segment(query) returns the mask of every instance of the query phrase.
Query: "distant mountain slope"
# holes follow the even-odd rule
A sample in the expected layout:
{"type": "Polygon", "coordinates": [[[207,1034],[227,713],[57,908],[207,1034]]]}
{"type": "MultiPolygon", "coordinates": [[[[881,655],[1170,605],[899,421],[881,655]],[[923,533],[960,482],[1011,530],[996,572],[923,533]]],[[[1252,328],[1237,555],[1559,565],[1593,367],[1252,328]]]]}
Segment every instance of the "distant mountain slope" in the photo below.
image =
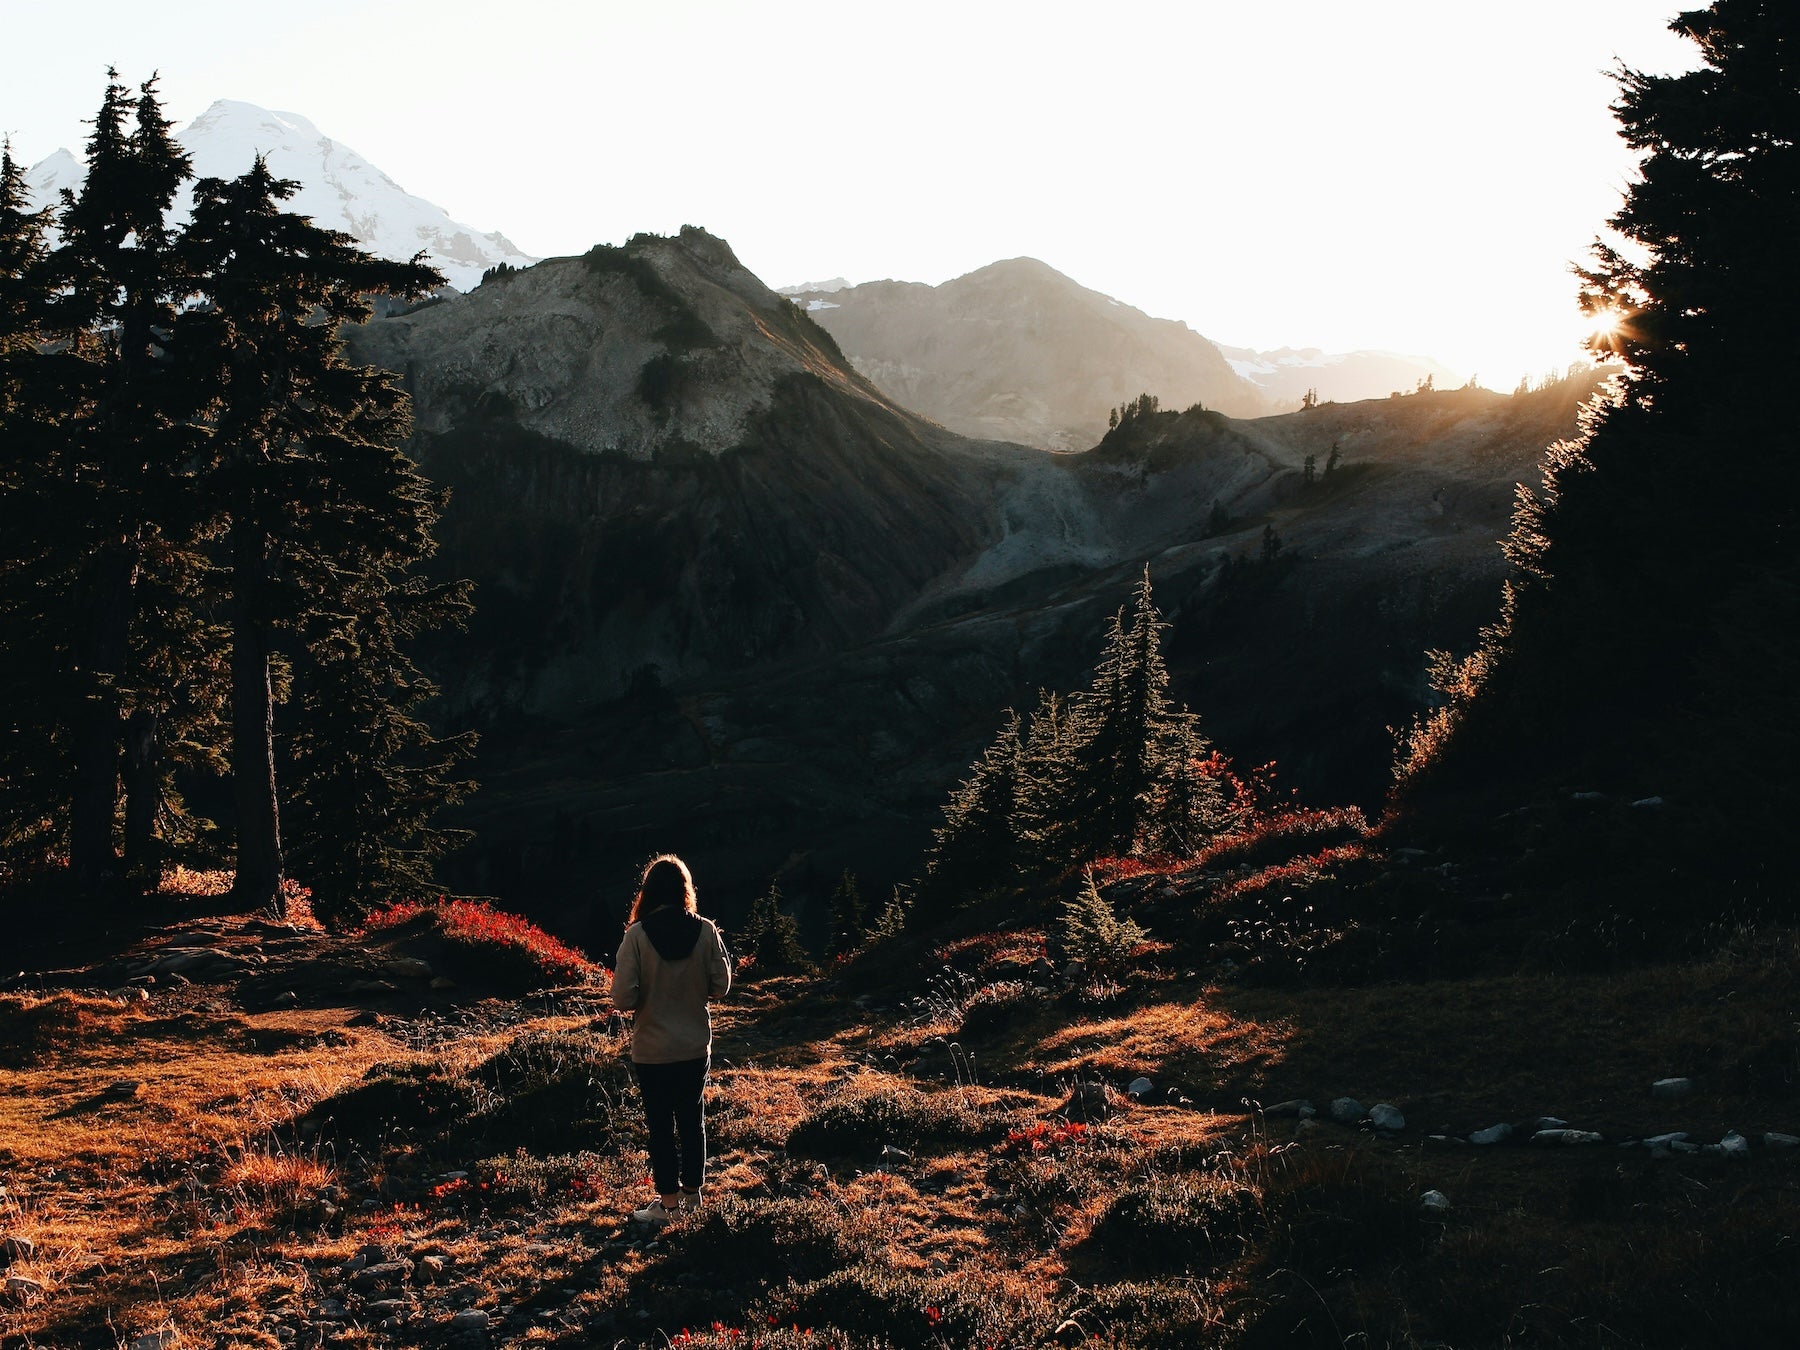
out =
{"type": "Polygon", "coordinates": [[[925,587],[998,533],[988,485],[1006,459],[1027,456],[1023,447],[977,448],[895,406],[852,370],[824,331],[744,269],[724,242],[689,226],[676,239],[647,236],[495,277],[472,292],[358,329],[351,337],[357,357],[404,373],[415,402],[415,449],[426,470],[456,493],[444,529],[446,553],[484,588],[473,648],[450,682],[457,698],[474,709],[562,716],[649,683],[681,681],[800,653],[832,650],[877,634],[925,587]]]}
{"type": "MultiPolygon", "coordinates": [[[[451,219],[442,208],[412,195],[353,150],[321,133],[309,120],[294,113],[272,112],[248,103],[221,99],[174,134],[191,156],[197,177],[234,177],[248,169],[257,153],[263,153],[276,176],[297,180],[304,185],[290,206],[326,227],[347,232],[377,255],[404,261],[422,250],[458,290],[472,290],[485,270],[501,262],[521,268],[535,261],[498,232],[482,232],[451,219]]],[[[27,178],[37,205],[51,204],[62,188],[79,188],[85,169],[79,157],[63,148],[32,167],[27,178]]],[[[178,215],[184,218],[191,204],[191,184],[177,204],[178,215]]]]}
{"type": "Polygon", "coordinates": [[[1084,681],[1104,623],[1147,560],[1174,627],[1168,645],[1177,688],[1226,747],[1254,761],[1279,756],[1286,780],[1316,798],[1373,800],[1387,778],[1388,733],[1422,704],[1426,647],[1465,648],[1495,609],[1514,483],[1535,480],[1543,447],[1572,433],[1585,387],[1565,386],[1513,398],[1476,390],[1423,394],[1242,421],[1209,410],[1134,418],[1079,455],[967,439],[903,410],[848,365],[828,332],[744,269],[723,240],[689,229],[499,275],[472,292],[374,322],[351,335],[355,354],[403,373],[416,401],[415,453],[453,496],[441,530],[444,570],[478,581],[475,623],[439,647],[432,662],[458,724],[482,727],[481,792],[464,816],[480,835],[455,884],[539,907],[617,881],[650,849],[678,846],[704,869],[728,923],[771,873],[802,901],[852,865],[874,886],[908,875],[943,798],[1008,705],[1084,681]],[[1260,566],[1265,525],[1282,538],[1279,566],[1260,566]]]}
{"type": "Polygon", "coordinates": [[[1261,389],[1282,412],[1296,408],[1310,389],[1323,402],[1352,402],[1414,392],[1420,381],[1428,376],[1438,390],[1454,388],[1465,382],[1460,376],[1432,358],[1369,350],[1329,354],[1317,348],[1285,348],[1264,352],[1221,345],[1220,350],[1237,374],[1261,389]]]}
{"type": "Polygon", "coordinates": [[[1020,258],[993,264],[937,286],[891,281],[794,293],[861,371],[897,402],[967,436],[1010,440],[1061,451],[1087,449],[1105,433],[1109,411],[1147,391],[1176,409],[1197,403],[1241,416],[1272,410],[1253,386],[1235,373],[1212,343],[1180,322],[1156,318],[1082,286],[1038,260],[1020,258]]]}

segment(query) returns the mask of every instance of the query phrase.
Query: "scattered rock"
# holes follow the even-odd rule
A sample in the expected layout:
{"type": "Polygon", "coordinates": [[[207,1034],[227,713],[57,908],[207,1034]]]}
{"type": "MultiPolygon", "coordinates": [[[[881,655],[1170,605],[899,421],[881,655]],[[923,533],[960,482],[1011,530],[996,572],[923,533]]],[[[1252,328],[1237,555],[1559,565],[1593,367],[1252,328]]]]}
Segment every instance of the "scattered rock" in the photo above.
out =
{"type": "Polygon", "coordinates": [[[1323,1128],[1322,1123],[1314,1117],[1300,1118],[1296,1123],[1294,1132],[1296,1138],[1312,1133],[1323,1128]]]}
{"type": "Polygon", "coordinates": [[[1700,1152],[1702,1146],[1683,1140],[1676,1140],[1667,1145],[1672,1152],[1687,1154],[1695,1154],[1700,1152]]]}
{"type": "Polygon", "coordinates": [[[405,1283],[413,1271],[413,1263],[408,1260],[392,1260],[366,1266],[354,1275],[352,1283],[357,1290],[364,1293],[405,1283]]]}
{"type": "Polygon", "coordinates": [[[912,1155],[906,1151],[891,1145],[884,1145],[880,1154],[881,1160],[885,1162],[908,1162],[912,1161],[912,1155]]]}
{"type": "Polygon", "coordinates": [[[1390,1104],[1380,1103],[1370,1108],[1369,1115],[1372,1124],[1379,1130],[1393,1132],[1402,1131],[1405,1127],[1405,1118],[1402,1112],[1390,1104]]]}
{"type": "Polygon", "coordinates": [[[1691,1079],[1683,1077],[1659,1079],[1650,1086],[1653,1098],[1665,1100],[1672,1100],[1687,1097],[1693,1090],[1693,1083],[1691,1079]]]}
{"type": "Polygon", "coordinates": [[[27,1237],[11,1235],[0,1238],[0,1270],[18,1261],[29,1260],[35,1252],[35,1242],[27,1237]]]}
{"type": "Polygon", "coordinates": [[[1659,808],[1665,805],[1665,800],[1659,794],[1638,799],[1631,802],[1630,806],[1634,808],[1659,808]]]}
{"type": "Polygon", "coordinates": [[[1729,1156],[1748,1157],[1750,1150],[1749,1141],[1739,1133],[1733,1131],[1726,1134],[1719,1143],[1718,1148],[1725,1154],[1729,1156]]]}
{"type": "Polygon", "coordinates": [[[1354,1125],[1360,1122],[1367,1113],[1364,1107],[1356,1098],[1340,1097],[1331,1102],[1328,1109],[1329,1118],[1340,1124],[1354,1125]]]}
{"type": "Polygon", "coordinates": [[[1263,1108],[1263,1114],[1268,1117],[1291,1117],[1301,1119],[1311,1118],[1318,1113],[1309,1099],[1291,1099],[1263,1108]]]}
{"type": "Polygon", "coordinates": [[[420,958],[411,956],[396,956],[384,962],[382,969],[387,973],[398,978],[411,979],[431,979],[434,975],[434,971],[428,962],[420,958]]]}
{"type": "Polygon", "coordinates": [[[436,991],[445,991],[457,988],[456,981],[444,976],[436,976],[430,980],[429,988],[436,991]]]}
{"type": "Polygon", "coordinates": [[[1606,800],[1606,794],[1598,791],[1577,791],[1570,794],[1570,799],[1576,801],[1599,801],[1606,800]]]}
{"type": "Polygon", "coordinates": [[[1778,1132],[1771,1131],[1764,1134],[1763,1141],[1765,1146],[1771,1148],[1789,1148],[1800,1146],[1800,1136],[1778,1132]]]}
{"type": "Polygon", "coordinates": [[[1139,1076],[1131,1081],[1127,1088],[1128,1095],[1135,1101],[1140,1101],[1147,1097],[1154,1092],[1154,1085],[1148,1077],[1139,1076]]]}
{"type": "Polygon", "coordinates": [[[1445,1195],[1439,1190],[1431,1189],[1422,1194],[1419,1201],[1420,1208],[1424,1211],[1431,1214],[1443,1214],[1450,1210],[1451,1204],[1445,1195]]]}
{"type": "Polygon", "coordinates": [[[168,1350],[179,1343],[180,1335],[175,1329],[164,1329],[138,1336],[128,1343],[128,1350],[168,1350]]]}
{"type": "Polygon", "coordinates": [[[397,992],[396,987],[389,981],[374,979],[358,979],[350,982],[346,987],[345,992],[352,995],[361,994],[385,994],[397,992]]]}
{"type": "Polygon", "coordinates": [[[104,1095],[110,1098],[121,1099],[132,1099],[138,1096],[142,1086],[141,1081],[125,1079],[109,1083],[104,1090],[104,1095]]]}
{"type": "Polygon", "coordinates": [[[1064,968],[1062,974],[1064,980],[1071,982],[1079,981],[1086,973],[1086,964],[1079,960],[1071,960],[1064,968]]]}
{"type": "Polygon", "coordinates": [[[292,990],[286,990],[275,995],[270,1001],[268,1006],[272,1009],[288,1008],[296,1006],[298,1002],[297,994],[292,990]]]}
{"type": "Polygon", "coordinates": [[[418,1267],[423,1276],[429,1280],[435,1280],[442,1276],[447,1266],[446,1259],[441,1255],[432,1254],[419,1258],[418,1267]]]}
{"type": "Polygon", "coordinates": [[[28,1303],[44,1296],[48,1290],[42,1283],[32,1278],[21,1276],[7,1276],[4,1286],[4,1294],[10,1301],[28,1303]]]}
{"type": "Polygon", "coordinates": [[[1602,1135],[1596,1132],[1570,1128],[1555,1127],[1535,1131],[1531,1140],[1533,1144],[1557,1146],[1595,1144],[1604,1142],[1602,1135]]]}
{"type": "Polygon", "coordinates": [[[363,1309],[364,1316],[379,1319],[397,1319],[406,1316],[410,1306],[406,1300],[401,1298],[392,1298],[369,1302],[363,1309]]]}
{"type": "Polygon", "coordinates": [[[469,1308],[454,1314],[450,1320],[449,1327],[452,1332],[484,1331],[488,1329],[491,1319],[490,1314],[485,1310],[477,1308],[469,1308]]]}

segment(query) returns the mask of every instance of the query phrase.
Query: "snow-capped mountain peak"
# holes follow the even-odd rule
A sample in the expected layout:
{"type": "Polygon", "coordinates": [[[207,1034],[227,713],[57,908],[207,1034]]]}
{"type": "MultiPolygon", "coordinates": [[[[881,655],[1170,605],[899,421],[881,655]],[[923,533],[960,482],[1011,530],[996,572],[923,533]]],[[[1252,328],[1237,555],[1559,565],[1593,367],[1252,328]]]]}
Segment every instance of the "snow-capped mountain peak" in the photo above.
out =
{"type": "MultiPolygon", "coordinates": [[[[196,177],[233,177],[246,171],[260,152],[274,174],[303,184],[288,206],[324,226],[350,234],[373,253],[402,261],[422,251],[459,290],[472,290],[485,270],[501,262],[521,268],[536,261],[498,232],[484,232],[451,219],[442,208],[409,193],[353,149],[323,134],[308,118],[291,112],[275,112],[241,100],[218,100],[174,134],[191,157],[196,177]]],[[[27,179],[39,205],[53,204],[60,188],[78,189],[85,171],[79,158],[64,148],[32,167],[27,179]]],[[[184,219],[191,205],[191,183],[176,204],[177,217],[184,219]]]]}

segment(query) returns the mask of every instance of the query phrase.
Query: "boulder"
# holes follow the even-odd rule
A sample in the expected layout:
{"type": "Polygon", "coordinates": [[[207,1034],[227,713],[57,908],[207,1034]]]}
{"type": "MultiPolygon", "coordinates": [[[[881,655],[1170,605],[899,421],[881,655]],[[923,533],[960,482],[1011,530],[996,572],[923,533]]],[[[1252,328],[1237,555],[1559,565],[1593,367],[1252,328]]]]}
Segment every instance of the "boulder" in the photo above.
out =
{"type": "Polygon", "coordinates": [[[453,1332],[487,1331],[492,1318],[487,1311],[479,1308],[467,1308],[453,1315],[449,1323],[449,1329],[453,1332]]]}
{"type": "Polygon", "coordinates": [[[35,1252],[35,1242],[27,1237],[15,1235],[0,1237],[0,1270],[5,1268],[16,1262],[31,1259],[35,1252]]]}
{"type": "Polygon", "coordinates": [[[1532,1135],[1531,1142],[1538,1145],[1561,1146],[1596,1144],[1604,1142],[1602,1135],[1596,1132],[1570,1128],[1558,1127],[1538,1130],[1532,1135]]]}
{"type": "Polygon", "coordinates": [[[28,1303],[44,1296],[47,1292],[45,1285],[39,1281],[26,1276],[7,1276],[2,1290],[9,1301],[21,1303],[28,1303]]]}
{"type": "Polygon", "coordinates": [[[1476,1145],[1494,1145],[1503,1143],[1510,1139],[1515,1132],[1514,1126],[1508,1123],[1501,1123],[1487,1128],[1471,1132],[1468,1137],[1470,1143],[1476,1145]]]}
{"type": "Polygon", "coordinates": [[[1774,1148],[1792,1148],[1800,1145],[1800,1136],[1779,1132],[1769,1131],[1764,1134],[1763,1141],[1765,1147],[1774,1148]]]}
{"type": "Polygon", "coordinates": [[[1372,1124],[1379,1130],[1397,1133],[1405,1128],[1405,1118],[1402,1112],[1390,1104],[1378,1103],[1370,1109],[1369,1116],[1372,1124]]]}
{"type": "Polygon", "coordinates": [[[1263,1108],[1263,1114],[1268,1117],[1290,1117],[1304,1119],[1314,1117],[1317,1113],[1312,1103],[1305,1099],[1290,1099],[1263,1108]]]}
{"type": "Polygon", "coordinates": [[[1661,1100],[1675,1100],[1689,1096],[1693,1090],[1693,1083],[1691,1079],[1683,1077],[1659,1079],[1650,1086],[1653,1098],[1661,1100]]]}
{"type": "Polygon", "coordinates": [[[403,979],[432,979],[434,972],[430,964],[421,958],[405,955],[392,957],[384,963],[382,968],[387,974],[403,979]]]}
{"type": "Polygon", "coordinates": [[[1420,1196],[1419,1203],[1421,1210],[1429,1214],[1438,1215],[1448,1212],[1452,1205],[1440,1190],[1432,1189],[1427,1191],[1420,1196]]]}
{"type": "Polygon", "coordinates": [[[1135,1101],[1142,1101],[1154,1092],[1154,1085],[1150,1079],[1142,1076],[1133,1079],[1127,1088],[1128,1095],[1135,1101]]]}
{"type": "Polygon", "coordinates": [[[181,1340],[179,1332],[171,1328],[156,1331],[140,1335],[128,1342],[128,1350],[170,1350],[181,1340]]]}
{"type": "Polygon", "coordinates": [[[405,1283],[409,1278],[414,1267],[411,1261],[402,1259],[367,1265],[353,1276],[352,1283],[359,1292],[367,1293],[405,1283]]]}
{"type": "Polygon", "coordinates": [[[1358,1100],[1348,1097],[1340,1097],[1331,1102],[1328,1109],[1330,1119],[1340,1124],[1349,1125],[1358,1124],[1366,1114],[1365,1108],[1358,1100]]]}

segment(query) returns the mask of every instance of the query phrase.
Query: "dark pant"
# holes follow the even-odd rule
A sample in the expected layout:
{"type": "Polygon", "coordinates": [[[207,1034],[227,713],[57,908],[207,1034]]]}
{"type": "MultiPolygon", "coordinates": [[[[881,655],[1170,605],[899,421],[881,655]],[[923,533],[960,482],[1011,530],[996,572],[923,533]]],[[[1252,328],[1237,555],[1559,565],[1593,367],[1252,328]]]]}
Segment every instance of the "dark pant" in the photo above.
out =
{"type": "Polygon", "coordinates": [[[707,1082],[708,1058],[673,1063],[632,1065],[643,1096],[649,1139],[649,1151],[654,1183],[659,1194],[669,1195],[681,1188],[698,1191],[703,1181],[706,1149],[702,1096],[707,1082]]]}

